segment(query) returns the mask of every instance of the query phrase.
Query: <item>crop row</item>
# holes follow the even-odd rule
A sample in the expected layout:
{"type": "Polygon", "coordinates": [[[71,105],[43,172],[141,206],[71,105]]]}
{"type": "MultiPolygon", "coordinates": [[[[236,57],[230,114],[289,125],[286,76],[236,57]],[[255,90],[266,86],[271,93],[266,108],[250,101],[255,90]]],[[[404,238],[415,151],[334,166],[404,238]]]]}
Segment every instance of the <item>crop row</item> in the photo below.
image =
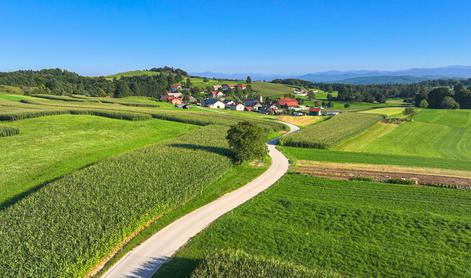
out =
{"type": "Polygon", "coordinates": [[[0,137],[5,137],[9,136],[18,135],[20,133],[20,129],[15,127],[1,126],[0,127],[0,137]]]}
{"type": "Polygon", "coordinates": [[[285,137],[281,141],[282,144],[288,146],[325,149],[332,147],[338,144],[342,141],[365,130],[373,125],[380,120],[382,116],[372,114],[350,113],[343,113],[330,119],[307,127],[298,132],[285,137]]]}
{"type": "Polygon", "coordinates": [[[145,120],[153,118],[151,115],[142,113],[125,112],[121,111],[101,110],[74,109],[49,109],[47,110],[41,110],[23,111],[11,113],[0,114],[0,121],[12,121],[45,116],[59,115],[63,114],[84,115],[92,115],[116,119],[129,120],[145,120]]]}
{"type": "Polygon", "coordinates": [[[207,256],[191,275],[191,278],[218,277],[269,277],[278,278],[291,277],[295,278],[314,277],[342,277],[341,275],[332,271],[324,270],[309,269],[298,265],[281,261],[276,259],[259,256],[254,256],[242,251],[226,251],[220,252],[207,256]]]}
{"type": "Polygon", "coordinates": [[[165,144],[158,144],[102,161],[68,175],[49,184],[0,212],[0,273],[0,277],[69,277],[84,276],[126,238],[149,221],[172,210],[198,195],[204,187],[221,176],[231,165],[231,154],[225,139],[227,128],[220,126],[208,126],[186,135],[181,136],[165,144]]]}

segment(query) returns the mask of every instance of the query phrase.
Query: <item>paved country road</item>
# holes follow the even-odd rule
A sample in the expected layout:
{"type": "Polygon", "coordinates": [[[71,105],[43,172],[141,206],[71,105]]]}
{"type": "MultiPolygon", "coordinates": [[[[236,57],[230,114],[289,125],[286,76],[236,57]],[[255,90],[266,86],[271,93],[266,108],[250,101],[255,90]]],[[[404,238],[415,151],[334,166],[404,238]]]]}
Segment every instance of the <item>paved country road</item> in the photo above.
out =
{"type": "MultiPolygon", "coordinates": [[[[261,175],[252,181],[240,188],[224,195],[208,204],[193,211],[173,222],[158,232],[128,253],[102,276],[107,278],[122,277],[150,277],[158,270],[160,266],[171,258],[176,252],[180,248],[185,244],[193,237],[221,216],[239,206],[263,191],[272,185],[277,181],[287,172],[289,165],[288,159],[274,147],[280,139],[275,139],[267,143],[272,162],[271,166],[261,175]]],[[[295,132],[299,130],[297,126],[286,123],[290,128],[289,133],[295,132]]]]}

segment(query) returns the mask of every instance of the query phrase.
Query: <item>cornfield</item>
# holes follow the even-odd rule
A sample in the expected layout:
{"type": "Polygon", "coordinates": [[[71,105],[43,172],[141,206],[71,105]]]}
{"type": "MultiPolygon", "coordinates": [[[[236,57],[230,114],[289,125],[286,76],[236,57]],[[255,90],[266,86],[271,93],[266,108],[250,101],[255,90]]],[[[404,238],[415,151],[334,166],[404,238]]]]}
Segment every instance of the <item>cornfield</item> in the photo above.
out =
{"type": "Polygon", "coordinates": [[[0,137],[5,137],[9,136],[18,135],[20,133],[20,129],[15,127],[0,126],[0,137]]]}
{"type": "Polygon", "coordinates": [[[326,270],[309,269],[292,263],[284,262],[274,259],[251,255],[238,250],[236,251],[224,251],[213,254],[205,258],[201,264],[195,269],[190,278],[223,277],[267,277],[280,278],[291,277],[295,278],[314,277],[344,277],[337,273],[326,270]]]}
{"type": "Polygon", "coordinates": [[[186,135],[181,136],[165,144],[158,144],[102,161],[72,173],[47,185],[0,212],[0,277],[78,277],[86,274],[126,238],[149,221],[174,209],[198,195],[205,186],[220,177],[231,165],[231,155],[225,139],[227,128],[222,126],[208,126],[186,135]]]}
{"type": "Polygon", "coordinates": [[[341,115],[335,116],[328,120],[307,127],[298,132],[282,138],[281,143],[282,145],[298,147],[313,148],[326,149],[334,146],[346,139],[363,131],[373,125],[380,120],[382,116],[372,114],[352,113],[342,113],[341,115]]]}

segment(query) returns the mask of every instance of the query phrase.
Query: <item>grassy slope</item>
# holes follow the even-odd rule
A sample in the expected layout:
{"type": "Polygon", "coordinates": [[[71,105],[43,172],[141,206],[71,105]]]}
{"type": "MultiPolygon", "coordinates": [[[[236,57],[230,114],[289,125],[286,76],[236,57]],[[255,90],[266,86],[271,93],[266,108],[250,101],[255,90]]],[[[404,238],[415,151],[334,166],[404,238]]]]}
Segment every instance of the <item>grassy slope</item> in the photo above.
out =
{"type": "Polygon", "coordinates": [[[19,136],[0,138],[0,145],[9,147],[3,150],[0,162],[0,186],[1,190],[0,199],[0,206],[7,200],[40,184],[107,157],[173,137],[195,127],[188,125],[158,120],[142,121],[133,122],[90,116],[60,115],[4,123],[2,124],[20,128],[21,132],[19,136]]]}
{"type": "Polygon", "coordinates": [[[159,72],[146,71],[142,70],[136,70],[132,71],[129,71],[106,76],[107,79],[111,79],[116,78],[118,79],[122,77],[128,77],[137,76],[148,75],[150,76],[159,74],[159,72]]]}
{"type": "Polygon", "coordinates": [[[399,125],[391,126],[376,126],[339,147],[339,150],[396,155],[410,155],[424,157],[430,157],[457,160],[471,160],[471,111],[467,110],[422,110],[415,118],[415,122],[406,122],[399,125]]]}
{"type": "Polygon", "coordinates": [[[190,271],[206,256],[223,249],[239,249],[252,255],[267,256],[308,267],[325,269],[357,276],[383,276],[388,277],[411,276],[426,276],[431,277],[444,276],[467,277],[471,275],[469,247],[471,240],[470,224],[471,192],[446,189],[392,185],[346,181],[334,181],[291,174],[286,176],[276,185],[266,192],[226,215],[196,237],[185,247],[177,253],[175,260],[161,268],[157,277],[182,277],[190,271]]]}
{"type": "Polygon", "coordinates": [[[265,97],[279,97],[284,95],[285,94],[289,94],[293,92],[293,88],[283,84],[279,84],[264,82],[253,82],[251,85],[253,90],[265,97]]]}

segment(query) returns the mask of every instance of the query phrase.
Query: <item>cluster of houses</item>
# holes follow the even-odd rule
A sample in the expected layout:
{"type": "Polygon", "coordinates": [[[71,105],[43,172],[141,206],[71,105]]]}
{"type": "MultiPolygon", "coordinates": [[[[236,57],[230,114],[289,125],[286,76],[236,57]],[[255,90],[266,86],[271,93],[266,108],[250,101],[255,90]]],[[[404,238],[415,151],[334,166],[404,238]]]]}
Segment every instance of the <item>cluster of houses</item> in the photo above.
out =
{"type": "MultiPolygon", "coordinates": [[[[187,96],[184,102],[184,94],[181,92],[182,86],[178,84],[173,84],[167,92],[159,100],[168,102],[179,108],[187,109],[191,103],[201,106],[213,109],[224,109],[238,111],[258,112],[258,113],[274,115],[287,114],[298,116],[307,115],[311,115],[315,116],[322,115],[335,115],[335,112],[324,113],[322,108],[318,107],[307,107],[299,104],[295,98],[284,97],[274,101],[265,101],[264,103],[262,96],[258,100],[252,99],[241,101],[237,101],[226,99],[227,91],[237,89],[246,90],[247,86],[244,84],[228,85],[230,84],[214,85],[212,86],[212,90],[206,98],[200,101],[191,96],[187,96]]],[[[307,91],[303,90],[294,92],[296,96],[307,95],[307,91]]]]}
{"type": "Polygon", "coordinates": [[[299,104],[297,100],[292,98],[285,97],[274,101],[264,103],[261,97],[260,100],[247,100],[243,102],[228,100],[222,100],[213,98],[209,98],[203,101],[201,105],[212,109],[225,109],[239,111],[258,112],[258,113],[274,115],[287,114],[298,116],[307,115],[319,116],[323,114],[323,109],[319,107],[307,107],[299,104]]]}

